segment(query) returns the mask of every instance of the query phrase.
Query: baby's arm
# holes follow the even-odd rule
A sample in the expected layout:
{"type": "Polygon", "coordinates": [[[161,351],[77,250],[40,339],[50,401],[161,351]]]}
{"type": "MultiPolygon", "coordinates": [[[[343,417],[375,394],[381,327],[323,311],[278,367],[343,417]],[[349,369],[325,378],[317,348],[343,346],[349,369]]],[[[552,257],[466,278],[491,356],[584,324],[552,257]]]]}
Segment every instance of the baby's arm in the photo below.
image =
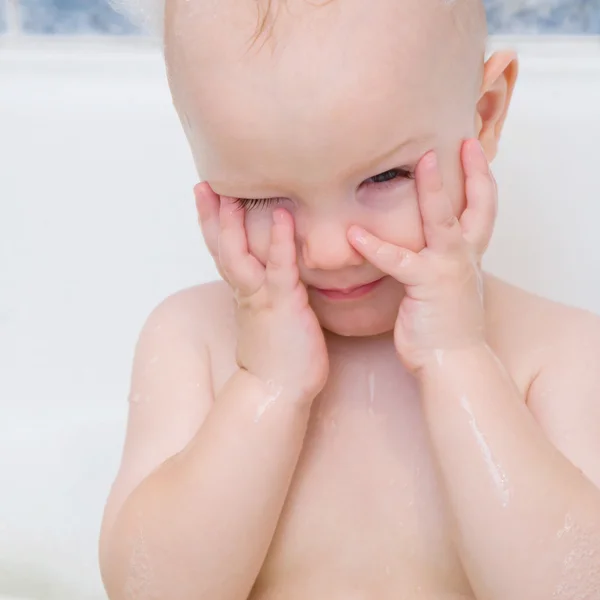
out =
{"type": "Polygon", "coordinates": [[[489,599],[568,600],[600,597],[600,413],[600,319],[579,314],[568,326],[570,333],[552,340],[553,358],[534,383],[527,398],[530,410],[506,371],[489,349],[445,354],[441,365],[434,366],[422,379],[424,407],[435,452],[455,520],[457,545],[477,598],[489,599]]]}
{"type": "Polygon", "coordinates": [[[271,542],[303,442],[310,411],[310,401],[284,394],[271,403],[271,391],[247,372],[237,371],[213,401],[207,351],[190,334],[190,299],[184,293],[169,299],[154,311],[145,326],[137,346],[131,392],[132,402],[122,465],[105,510],[100,546],[100,561],[104,583],[111,600],[174,600],[242,600],[248,597],[271,542]]]}

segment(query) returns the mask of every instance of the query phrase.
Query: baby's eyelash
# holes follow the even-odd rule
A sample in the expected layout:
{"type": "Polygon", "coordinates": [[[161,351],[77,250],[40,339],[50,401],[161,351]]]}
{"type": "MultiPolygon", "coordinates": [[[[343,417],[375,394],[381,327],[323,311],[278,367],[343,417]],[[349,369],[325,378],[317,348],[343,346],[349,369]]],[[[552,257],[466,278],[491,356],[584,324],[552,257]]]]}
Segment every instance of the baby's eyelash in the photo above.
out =
{"type": "MultiPolygon", "coordinates": [[[[368,186],[375,185],[383,186],[392,184],[395,180],[399,179],[412,180],[415,176],[414,170],[409,168],[395,168],[379,174],[366,180],[363,184],[368,186]]],[[[281,198],[236,198],[235,201],[239,207],[248,210],[259,209],[274,204],[281,203],[281,198]]]]}
{"type": "Polygon", "coordinates": [[[263,208],[274,203],[278,203],[282,200],[279,198],[234,198],[237,205],[238,204],[239,208],[243,208],[247,210],[251,210],[259,208],[263,208]]]}
{"type": "Polygon", "coordinates": [[[415,174],[413,169],[407,168],[395,168],[379,174],[366,180],[365,185],[380,185],[392,182],[397,179],[407,179],[411,180],[414,179],[415,174]]]}

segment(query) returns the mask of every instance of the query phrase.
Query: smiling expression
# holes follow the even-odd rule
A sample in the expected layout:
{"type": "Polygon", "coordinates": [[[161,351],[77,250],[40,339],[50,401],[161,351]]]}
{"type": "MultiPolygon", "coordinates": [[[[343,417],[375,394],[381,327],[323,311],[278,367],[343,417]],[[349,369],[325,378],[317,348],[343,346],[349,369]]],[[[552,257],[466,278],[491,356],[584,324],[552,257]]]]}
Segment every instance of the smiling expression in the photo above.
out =
{"type": "Polygon", "coordinates": [[[483,39],[459,27],[449,5],[438,0],[376,0],[336,0],[318,8],[304,0],[290,0],[280,12],[270,38],[249,49],[247,42],[256,24],[255,3],[223,0],[218,4],[174,1],[167,13],[166,53],[171,88],[199,173],[217,194],[235,198],[246,210],[246,227],[250,251],[261,261],[266,261],[273,208],[286,207],[294,217],[300,275],[308,289],[311,303],[324,328],[342,335],[373,335],[392,330],[403,293],[402,286],[367,263],[348,243],[347,232],[350,224],[358,224],[387,241],[417,251],[423,248],[423,235],[414,182],[415,165],[428,150],[436,149],[446,187],[458,215],[462,209],[464,193],[459,151],[463,140],[477,135],[483,68],[483,39]]]}

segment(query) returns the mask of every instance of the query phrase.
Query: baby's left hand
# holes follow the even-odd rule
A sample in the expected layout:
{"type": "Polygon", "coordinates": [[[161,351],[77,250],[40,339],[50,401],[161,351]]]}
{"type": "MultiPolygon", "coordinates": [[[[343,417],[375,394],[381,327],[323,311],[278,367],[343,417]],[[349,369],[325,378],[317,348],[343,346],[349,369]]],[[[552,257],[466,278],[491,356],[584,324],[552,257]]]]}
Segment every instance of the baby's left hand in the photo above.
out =
{"type": "Polygon", "coordinates": [[[385,273],[389,274],[405,286],[406,294],[401,303],[395,329],[395,345],[404,365],[416,374],[433,361],[439,361],[445,352],[485,345],[483,289],[483,279],[480,263],[492,235],[496,215],[497,199],[496,184],[478,140],[469,140],[462,147],[462,160],[466,178],[465,185],[467,206],[460,219],[456,218],[449,198],[444,189],[434,152],[430,152],[421,159],[416,172],[416,183],[426,245],[419,254],[383,241],[355,225],[349,230],[349,238],[354,247],[371,263],[385,273]]]}

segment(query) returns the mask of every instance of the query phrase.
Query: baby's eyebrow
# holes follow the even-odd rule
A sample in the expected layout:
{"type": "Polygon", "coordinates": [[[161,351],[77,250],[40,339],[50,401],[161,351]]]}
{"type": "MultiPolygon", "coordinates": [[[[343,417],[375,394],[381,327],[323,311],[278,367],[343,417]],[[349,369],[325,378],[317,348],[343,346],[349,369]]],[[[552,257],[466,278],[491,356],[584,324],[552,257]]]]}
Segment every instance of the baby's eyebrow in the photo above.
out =
{"type": "MultiPolygon", "coordinates": [[[[376,156],[365,161],[355,162],[342,171],[337,170],[337,176],[341,178],[355,178],[357,173],[369,177],[376,175],[376,171],[382,168],[391,157],[398,155],[404,150],[411,147],[418,149],[418,156],[411,154],[410,159],[416,161],[429,149],[434,136],[430,133],[408,138],[396,144],[391,148],[376,156]]],[[[264,181],[248,180],[239,177],[236,181],[211,179],[210,183],[216,193],[229,197],[257,198],[282,196],[282,189],[276,183],[264,181]]],[[[396,168],[409,165],[395,164],[396,168]]],[[[391,168],[388,164],[386,169],[391,168]]]]}
{"type": "Polygon", "coordinates": [[[412,146],[416,147],[425,143],[429,138],[429,136],[420,136],[406,139],[399,143],[394,145],[391,149],[373,158],[371,158],[366,162],[359,165],[353,165],[349,171],[356,172],[367,172],[375,169],[383,164],[395,155],[400,154],[401,151],[412,146]]]}

